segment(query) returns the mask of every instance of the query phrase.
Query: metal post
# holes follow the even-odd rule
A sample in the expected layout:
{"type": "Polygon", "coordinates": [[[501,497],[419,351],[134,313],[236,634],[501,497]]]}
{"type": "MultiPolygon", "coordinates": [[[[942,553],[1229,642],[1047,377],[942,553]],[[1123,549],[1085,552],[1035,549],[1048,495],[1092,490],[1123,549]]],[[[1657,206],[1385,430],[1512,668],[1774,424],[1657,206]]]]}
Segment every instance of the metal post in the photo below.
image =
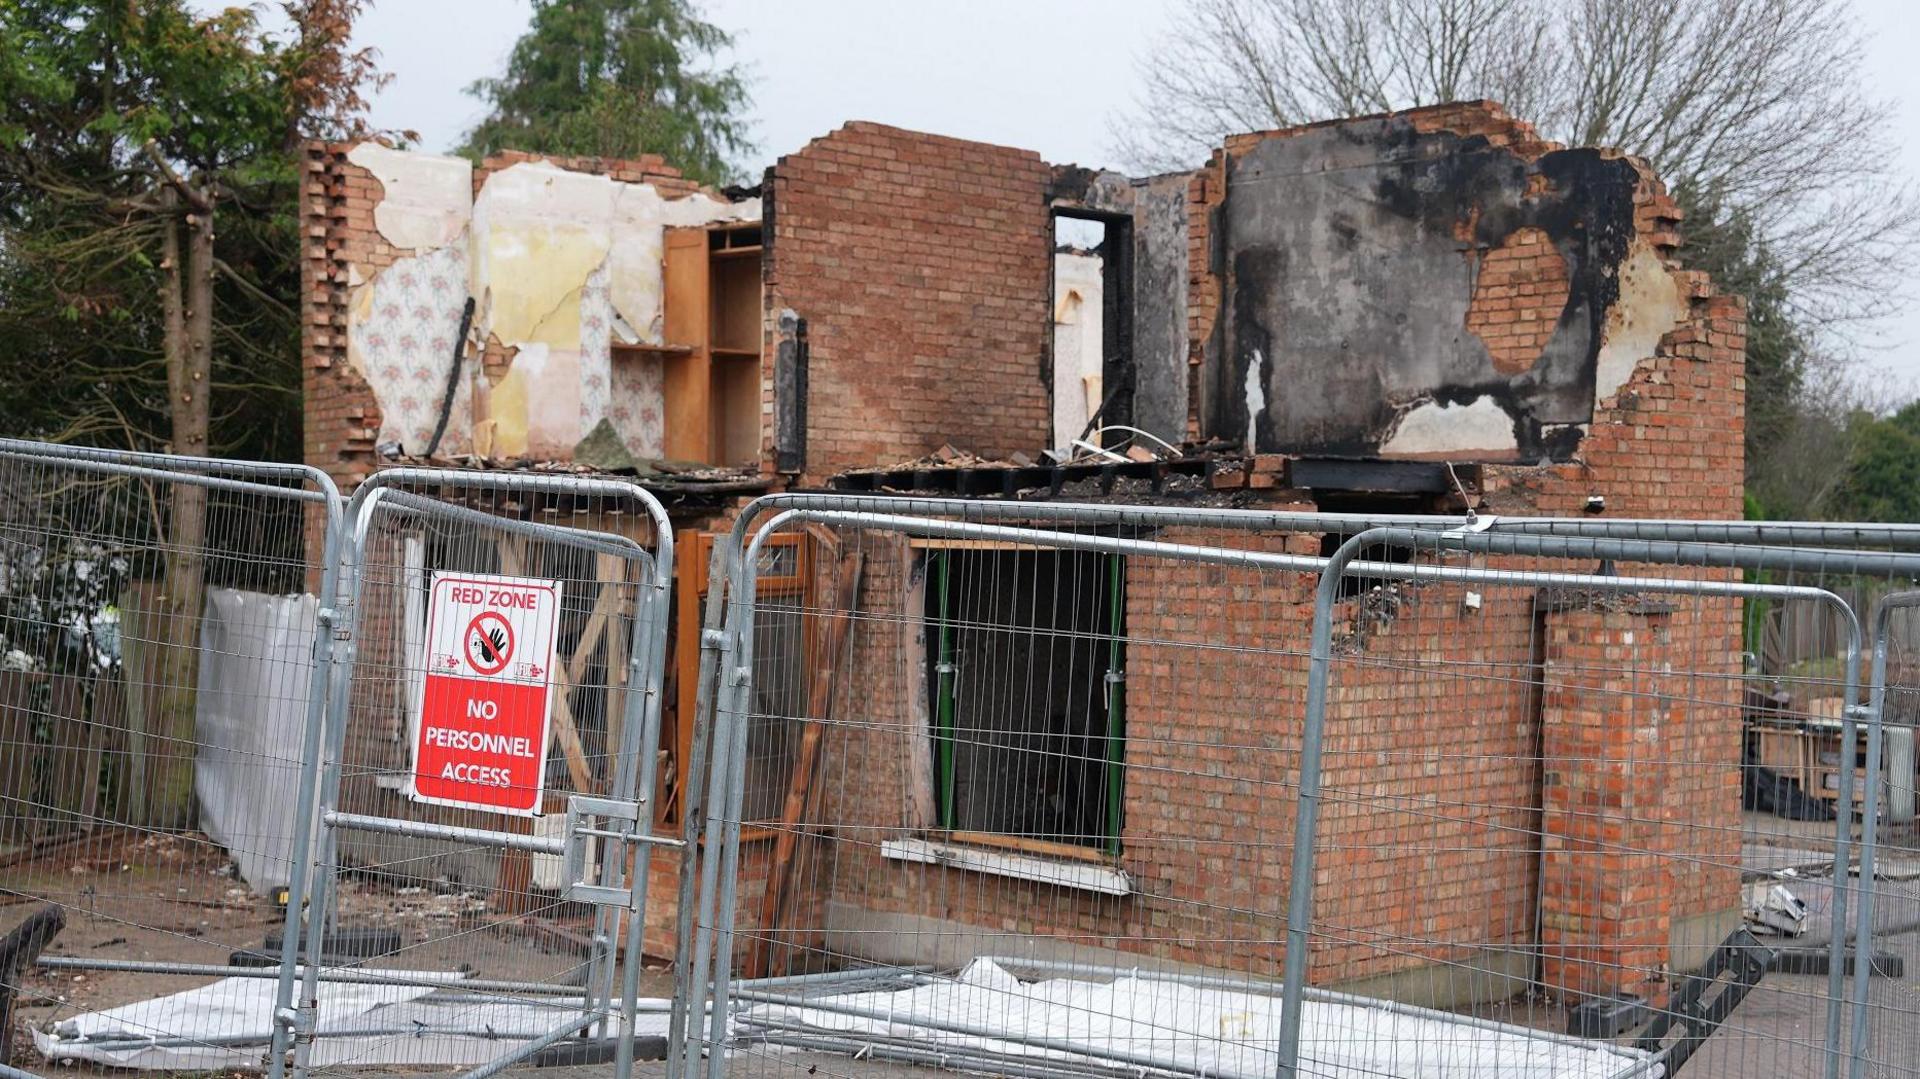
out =
{"type": "MultiPolygon", "coordinates": [[[[737,891],[738,849],[748,751],[748,696],[750,692],[758,560],[762,542],[777,531],[785,514],[773,519],[732,568],[725,645],[720,657],[720,701],[714,718],[718,733],[712,772],[717,784],[708,818],[708,858],[704,866],[718,871],[717,909],[701,908],[710,929],[704,929],[697,958],[705,962],[710,952],[704,941],[712,940],[713,985],[710,991],[709,1044],[717,1047],[726,1044],[728,999],[733,961],[733,930],[737,891]],[[722,755],[719,738],[727,740],[728,752],[722,755]]],[[[725,1071],[726,1054],[711,1051],[708,1061],[708,1079],[721,1079],[725,1071]]],[[[710,904],[715,898],[712,888],[702,891],[710,904]]]]}
{"type": "Polygon", "coordinates": [[[666,1070],[668,1079],[681,1079],[693,1070],[697,1050],[688,1040],[689,1014],[707,999],[704,954],[695,950],[695,907],[711,891],[704,887],[696,894],[696,872],[700,831],[705,822],[712,722],[698,721],[713,700],[724,649],[722,629],[727,586],[740,547],[730,538],[729,542],[714,544],[709,556],[709,582],[701,632],[695,715],[682,720],[694,724],[690,761],[683,763],[681,785],[681,805],[683,840],[676,915],[674,999],[684,1004],[670,1016],[666,1070]]]}
{"type": "MultiPolygon", "coordinates": [[[[1891,618],[1895,610],[1920,607],[1920,591],[1905,591],[1884,596],[1875,609],[1873,619],[1873,644],[1869,701],[1863,717],[1868,726],[1868,746],[1865,770],[1869,786],[1863,811],[1859,881],[1862,890],[1853,936],[1854,978],[1851,1001],[1853,1008],[1849,1061],[1849,1079],[1861,1079],[1870,1050],[1869,1001],[1873,954],[1873,920],[1877,886],[1875,872],[1879,795],[1882,784],[1881,759],[1891,618]]],[[[1842,760],[1842,774],[1850,775],[1851,740],[1847,740],[1842,760]]],[[[1844,886],[1845,878],[1835,878],[1836,893],[1844,886]]],[[[1836,923],[1834,937],[1844,936],[1843,927],[1836,923]]]]}
{"type": "MultiPolygon", "coordinates": [[[[646,588],[635,622],[646,643],[635,642],[631,663],[635,668],[629,678],[628,731],[632,731],[633,687],[641,674],[645,678],[638,747],[620,767],[627,790],[633,790],[632,771],[639,770],[636,799],[641,811],[640,828],[651,834],[657,771],[653,760],[660,736],[664,662],[672,582],[673,540],[671,530],[662,528],[655,546],[661,553],[656,563],[656,580],[646,588]]],[[[631,1079],[639,976],[643,963],[644,929],[650,883],[653,848],[649,844],[634,853],[634,867],[627,880],[633,898],[628,909],[622,981],[621,1026],[616,1051],[616,1079],[631,1079]]]]}

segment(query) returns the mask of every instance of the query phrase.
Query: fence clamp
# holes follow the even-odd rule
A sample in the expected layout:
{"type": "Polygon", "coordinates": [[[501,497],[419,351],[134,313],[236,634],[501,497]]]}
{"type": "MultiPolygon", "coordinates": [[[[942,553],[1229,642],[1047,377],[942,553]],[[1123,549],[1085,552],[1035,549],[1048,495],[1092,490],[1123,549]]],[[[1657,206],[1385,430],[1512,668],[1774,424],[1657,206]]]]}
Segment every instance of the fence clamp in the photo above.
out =
{"type": "MultiPolygon", "coordinates": [[[[635,909],[636,891],[632,886],[633,877],[648,871],[646,853],[655,847],[679,847],[684,845],[681,840],[651,835],[647,829],[651,814],[641,803],[575,795],[570,797],[564,821],[564,895],[567,900],[635,909]],[[642,855],[636,859],[632,874],[621,873],[626,887],[593,883],[589,878],[590,870],[588,854],[591,839],[599,838],[642,848],[642,855]]],[[[613,862],[598,858],[601,864],[624,865],[624,859],[613,862]]]]}
{"type": "Polygon", "coordinates": [[[275,1017],[289,1026],[296,1042],[311,1042],[315,1035],[317,1015],[317,1001],[305,1000],[293,1009],[284,1009],[275,1017]],[[292,1018],[288,1021],[288,1011],[292,1018]]]}

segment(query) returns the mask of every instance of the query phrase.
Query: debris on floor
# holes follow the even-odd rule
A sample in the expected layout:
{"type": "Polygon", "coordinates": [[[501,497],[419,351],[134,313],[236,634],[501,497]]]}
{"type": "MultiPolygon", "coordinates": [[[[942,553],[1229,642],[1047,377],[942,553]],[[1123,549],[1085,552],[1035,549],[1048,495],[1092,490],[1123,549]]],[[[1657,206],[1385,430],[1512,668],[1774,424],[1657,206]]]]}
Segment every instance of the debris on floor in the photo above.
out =
{"type": "MultiPolygon", "coordinates": [[[[762,1002],[736,1016],[736,1038],[779,1047],[924,1064],[986,1074],[1020,1073],[1059,1076],[1113,1073],[1157,1073],[1264,1079],[1276,1072],[1281,1003],[1277,986],[1245,990],[1151,975],[1126,975],[1103,981],[1058,978],[1025,983],[991,959],[976,959],[956,977],[897,991],[864,992],[762,1002]]],[[[1426,1010],[1314,993],[1304,1006],[1301,1062],[1314,1061],[1313,1075],[1342,1079],[1396,1075],[1601,1079],[1622,1075],[1660,1076],[1663,1069],[1638,1050],[1426,1010]]]]}
{"type": "Polygon", "coordinates": [[[1746,922],[1757,932],[1798,937],[1806,931],[1809,907],[1784,886],[1766,881],[1747,884],[1744,914],[1746,922]]]}

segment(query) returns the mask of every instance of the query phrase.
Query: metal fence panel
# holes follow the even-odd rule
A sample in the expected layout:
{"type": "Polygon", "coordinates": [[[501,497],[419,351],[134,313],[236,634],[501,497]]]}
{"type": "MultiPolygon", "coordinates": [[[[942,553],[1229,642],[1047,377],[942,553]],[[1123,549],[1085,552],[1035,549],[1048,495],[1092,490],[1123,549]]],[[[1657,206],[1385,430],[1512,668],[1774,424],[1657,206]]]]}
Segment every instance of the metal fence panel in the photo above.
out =
{"type": "Polygon", "coordinates": [[[1273,1069],[1268,1015],[1285,927],[1277,901],[1286,855],[1287,733],[1235,721],[1236,685],[1249,668],[1299,666],[1304,650],[1287,645],[1285,608],[1309,596],[1310,574],[1250,561],[1250,552],[1196,551],[1191,559],[1142,555],[1127,538],[871,518],[849,521],[810,512],[814,578],[796,599],[760,589],[762,542],[746,555],[732,693],[720,701],[714,757],[731,771],[717,786],[719,910],[714,954],[760,976],[837,974],[867,983],[824,980],[777,988],[718,986],[714,1026],[730,1018],[734,1070],[837,1066],[821,1057],[848,1044],[873,1045],[872,1055],[912,1062],[947,1055],[980,1070],[1113,1068],[1263,1076],[1273,1069]],[[1070,965],[1086,984],[1056,999],[1027,979],[1055,974],[1053,963],[1070,965]],[[1195,1015],[1153,1014],[1141,1006],[1166,993],[1189,996],[1195,1015]],[[1244,1014],[1245,1034],[1224,1038],[1215,1026],[1228,1001],[1244,1014]],[[1142,980],[1113,974],[1130,968],[1213,981],[1142,980]]]}
{"type": "Polygon", "coordinates": [[[1858,1072],[1875,1079],[1914,1074],[1920,1067],[1912,1048],[1920,1044],[1920,838],[1916,838],[1915,802],[1915,738],[1920,719],[1920,592],[1908,590],[1883,596],[1873,618],[1873,652],[1867,734],[1880,734],[1880,765],[1874,767],[1871,741],[1861,765],[1864,775],[1885,777],[1875,802],[1876,815],[1870,832],[1875,849],[1863,854],[1856,878],[1862,898],[1869,903],[1855,927],[1854,976],[1865,982],[1860,1022],[1865,1026],[1864,1049],[1858,1072]]]}
{"type": "Polygon", "coordinates": [[[189,1064],[209,1047],[200,1035],[214,1006],[225,1006],[266,1032],[272,1023],[270,994],[181,1001],[169,1009],[112,1011],[197,984],[184,979],[261,951],[282,916],[274,898],[304,867],[302,740],[323,709],[329,638],[315,629],[341,521],[339,499],[326,475],[303,467],[86,450],[0,439],[0,883],[0,931],[36,920],[40,961],[18,954],[16,1018],[28,1021],[42,1054],[115,1063],[144,1052],[189,1064]]]}
{"type": "MultiPolygon", "coordinates": [[[[1809,581],[1914,572],[1901,558],[1606,540],[1541,540],[1395,530],[1351,539],[1334,560],[1395,550],[1419,565],[1492,555],[1598,559],[1598,575],[1556,582],[1519,568],[1490,574],[1484,590],[1447,592],[1418,579],[1418,565],[1326,576],[1317,619],[1296,867],[1292,909],[1314,912],[1296,959],[1302,983],[1357,975],[1368,995],[1402,996],[1410,978],[1458,1006],[1604,1037],[1629,1036],[1673,1069],[1708,1074],[1854,1075],[1898,1042],[1899,1030],[1863,1006],[1869,984],[1848,937],[1880,897],[1871,880],[1873,817],[1886,788],[1866,748],[1857,777],[1849,753],[1823,782],[1818,753],[1795,771],[1768,742],[1808,743],[1822,726],[1784,722],[1806,709],[1749,668],[1741,652],[1742,601],[1821,606],[1840,645],[1830,671],[1800,680],[1829,690],[1835,743],[1874,745],[1856,702],[1861,633],[1850,607],[1823,587],[1739,583],[1711,565],[1809,581]],[[1454,705],[1432,719],[1445,733],[1404,732],[1382,742],[1367,737],[1393,686],[1444,684],[1454,705]],[[1411,901],[1428,911],[1414,933],[1375,932],[1379,906],[1411,901]],[[1640,580],[1618,577],[1613,559],[1677,566],[1686,579],[1640,580]],[[1391,608],[1394,616],[1368,632],[1368,608],[1391,608]],[[1524,593],[1526,605],[1497,604],[1502,590],[1524,593]],[[1511,608],[1514,625],[1490,617],[1511,608]]],[[[1295,1075],[1326,1066],[1302,1040],[1295,1075]]]]}
{"type": "Polygon", "coordinates": [[[641,957],[650,859],[661,673],[672,568],[672,537],[659,504],[632,482],[525,475],[397,470],[381,474],[355,493],[342,629],[351,641],[336,665],[320,817],[323,827],[305,935],[307,956],[295,1019],[295,1074],[320,1074],[374,1066],[466,1065],[480,1076],[547,1051],[604,1052],[620,1075],[630,1072],[643,990],[641,957]],[[411,981],[398,1005],[351,1018],[329,1013],[325,990],[345,968],[411,981]]]}
{"type": "MultiPolygon", "coordinates": [[[[1297,1074],[1652,1074],[1680,1056],[1639,1037],[1727,937],[1721,909],[1638,953],[1595,950],[1542,918],[1547,843],[1564,830],[1587,842],[1609,814],[1548,791],[1544,776],[1591,767],[1614,798],[1628,775],[1674,790],[1653,821],[1614,811],[1629,830],[1601,846],[1607,862],[1694,892],[1744,896],[1742,873],[1798,852],[1828,876],[1859,853],[1835,819],[1781,822],[1740,809],[1753,784],[1741,603],[1832,604],[1806,582],[1914,575],[1915,559],[1837,551],[1829,555],[1725,545],[1842,542],[1909,547],[1903,531],[1709,522],[1498,521],[1496,533],[1663,536],[1688,547],[1632,548],[1639,559],[1713,568],[1631,569],[1670,610],[1613,610],[1599,547],[1578,546],[1410,569],[1380,550],[1336,599],[1342,622],[1326,827],[1303,876],[1322,885],[1309,919],[1286,919],[1293,847],[1317,555],[1380,518],[989,504],[787,495],[762,501],[820,553],[798,598],[755,584],[765,544],[736,564],[725,632],[710,633],[702,697],[716,704],[708,876],[693,912],[696,985],[715,971],[715,1013],[673,1067],[871,1074],[871,1060],[1028,1075],[1120,1071],[1271,1075],[1282,1066],[1282,965],[1294,929],[1305,1045],[1297,1074]],[[1548,979],[1598,971],[1642,973],[1663,986],[1622,1038],[1577,1037],[1573,997],[1545,998],[1548,979]],[[1620,677],[1620,642],[1601,640],[1599,663],[1573,658],[1588,643],[1538,626],[1559,604],[1566,620],[1666,619],[1620,677]],[[1548,697],[1590,721],[1571,745],[1542,746],[1548,697]],[[1681,738],[1642,748],[1635,710],[1666,715],[1681,738]],[[1732,570],[1793,579],[1794,586],[1745,586],[1732,570]],[[732,967],[782,984],[729,984],[732,967]],[[1540,652],[1567,649],[1549,679],[1540,652]],[[1008,532],[944,516],[1028,526],[1008,532]],[[1621,747],[1578,739],[1626,734],[1621,747]]],[[[1688,1066],[1695,1072],[1817,1074],[1841,1062],[1823,1032],[1848,1016],[1825,976],[1767,974],[1793,1014],[1751,997],[1688,1066]]],[[[1558,897],[1652,938],[1620,901],[1646,881],[1610,887],[1578,864],[1558,897]]],[[[1799,675],[1843,695],[1846,681],[1824,670],[1799,675]]]]}

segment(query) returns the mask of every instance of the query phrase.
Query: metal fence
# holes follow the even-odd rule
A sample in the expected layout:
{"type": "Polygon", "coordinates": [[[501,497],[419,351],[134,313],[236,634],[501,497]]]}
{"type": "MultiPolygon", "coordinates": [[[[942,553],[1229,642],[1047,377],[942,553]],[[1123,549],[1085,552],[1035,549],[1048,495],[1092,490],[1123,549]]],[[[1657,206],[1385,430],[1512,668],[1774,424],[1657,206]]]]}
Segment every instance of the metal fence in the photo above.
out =
{"type": "MultiPolygon", "coordinates": [[[[1790,733],[1740,655],[1740,600],[1822,605],[1842,642],[1833,690],[1836,744],[1855,744],[1861,628],[1844,601],[1824,587],[1739,584],[1727,567],[1814,578],[1913,573],[1910,556],[1671,543],[1397,531],[1362,534],[1337,551],[1317,608],[1295,870],[1307,869],[1290,895],[1300,946],[1287,978],[1350,977],[1369,995],[1439,994],[1454,1008],[1488,1009],[1605,1038],[1626,1036],[1668,1068],[1721,1074],[1862,1075],[1895,1034],[1867,1014],[1868,974],[1847,938],[1866,940],[1878,889],[1854,885],[1849,870],[1871,874],[1876,814],[1899,803],[1872,753],[1828,782],[1757,765],[1748,742],[1790,733]],[[1478,557],[1584,559],[1599,572],[1554,581],[1525,571],[1479,569],[1486,591],[1438,592],[1420,576],[1451,551],[1478,557]],[[1443,685],[1446,702],[1424,735],[1369,741],[1364,733],[1381,694],[1443,685]],[[1340,597],[1389,597],[1399,614],[1384,631],[1356,641],[1340,597]],[[1410,894],[1421,896],[1423,915],[1414,932],[1379,931],[1378,909],[1410,894]],[[1402,551],[1415,565],[1341,574],[1337,564],[1362,552],[1402,551]],[[1685,578],[1637,579],[1613,572],[1613,560],[1660,564],[1685,578]],[[1530,602],[1509,625],[1492,618],[1501,591],[1519,587],[1530,602]],[[1866,841],[1854,845],[1856,803],[1866,841]],[[1503,633],[1528,646],[1497,645],[1503,633]]],[[[1314,1074],[1330,1056],[1282,1038],[1282,1057],[1298,1053],[1298,1074],[1314,1074]]],[[[1911,798],[1896,813],[1911,820],[1911,798]]]]}
{"type": "Polygon", "coordinates": [[[272,1074],[456,1066],[484,1076],[516,1062],[602,1061],[623,1077],[665,1019],[667,974],[643,974],[648,881],[687,855],[651,837],[674,538],[663,508],[632,481],[392,469],[362,484],[349,507],[313,469],[72,449],[0,440],[0,877],[1,989],[0,1030],[31,1029],[38,1060],[160,1070],[263,1069],[272,1074]]]}
{"type": "Polygon", "coordinates": [[[860,1075],[874,1058],[995,1073],[1373,1074],[1907,1074],[1915,1004],[1852,952],[1892,933],[1886,885],[1861,886],[1848,876],[1912,803],[1868,755],[1871,711],[1851,709],[1861,638],[1834,586],[1911,581],[1920,561],[1858,548],[1914,548],[1912,530],[1694,522],[1478,521],[781,496],[744,513],[735,536],[803,529],[816,554],[804,600],[763,595],[764,538],[728,565],[730,605],[711,604],[702,697],[714,708],[714,781],[701,895],[683,907],[692,986],[714,977],[712,1016],[669,1057],[678,1072],[773,1069],[860,1075]],[[1764,604],[1827,610],[1835,662],[1799,672],[1789,691],[1749,669],[1743,607],[1764,604]],[[1761,766],[1756,741],[1791,729],[1815,762],[1801,773],[1761,766]],[[1829,710],[1832,742],[1861,745],[1861,775],[1838,768],[1829,792],[1816,772],[1829,710]],[[732,987],[734,971],[793,978],[786,987],[732,987]],[[1426,533],[1379,533],[1338,551],[1369,525],[1422,525],[1426,533]],[[1322,581],[1323,554],[1363,557],[1322,581]],[[1666,542],[1581,540],[1605,532],[1666,542]]]}
{"type": "MultiPolygon", "coordinates": [[[[1868,976],[1861,1015],[1872,1037],[1866,1048],[1866,1074],[1876,1076],[1912,1075],[1919,1066],[1912,1048],[1920,1043],[1920,836],[1914,815],[1915,728],[1920,719],[1920,593],[1905,591],[1883,597],[1871,623],[1872,664],[1866,746],[1857,761],[1864,776],[1876,776],[1874,734],[1880,735],[1879,755],[1887,778],[1883,807],[1869,831],[1877,842],[1877,851],[1862,853],[1858,877],[1873,904],[1867,936],[1855,935],[1854,961],[1868,976]]],[[[1837,753],[1842,763],[1852,754],[1837,753]]]]}
{"type": "Polygon", "coordinates": [[[672,532],[659,502],[627,480],[394,469],[356,490],[345,563],[342,633],[352,641],[335,664],[321,783],[317,867],[311,887],[299,997],[283,982],[278,1007],[293,1020],[280,1029],[273,1060],[291,1032],[296,1076],[394,1064],[468,1066],[477,1076],[564,1047],[575,1059],[597,1047],[624,1078],[648,1018],[637,1015],[650,868],[663,658],[672,574],[672,532]],[[368,973],[384,973],[390,1008],[356,1011],[368,973]]]}
{"type": "Polygon", "coordinates": [[[20,996],[45,1056],[114,1066],[344,1070],[595,1062],[625,1079],[636,1057],[665,1054],[671,1075],[783,1069],[860,1076],[906,1065],[1028,1075],[1912,1075],[1920,1011],[1911,962],[1920,916],[1913,788],[1920,527],[1325,514],[792,495],[756,501],[713,551],[689,759],[659,751],[674,539],[663,509],[630,480],[402,469],[378,473],[344,508],[323,475],[303,468],[0,444],[0,931],[49,904],[59,929],[20,996]],[[680,837],[658,838],[653,791],[678,769],[680,837]],[[1792,661],[1755,662],[1778,625],[1795,627],[1792,661]],[[670,967],[644,968],[647,931],[673,951],[670,967]],[[647,903],[654,879],[678,882],[674,904],[647,903]],[[1865,623],[1838,596],[1880,603],[1865,623]]]}
{"type": "MultiPolygon", "coordinates": [[[[183,976],[254,960],[282,915],[273,899],[304,865],[297,831],[302,731],[316,726],[323,700],[328,637],[315,632],[315,593],[332,564],[342,507],[326,475],[301,467],[59,448],[0,439],[0,932],[16,932],[0,980],[13,983],[0,1043],[31,1019],[38,1048],[52,1058],[93,1034],[128,1061],[146,1051],[191,1065],[191,1050],[133,1044],[180,1038],[196,1016],[138,1003],[189,987],[183,976]]],[[[268,1027],[271,983],[265,998],[224,1002],[268,1027]]]]}

